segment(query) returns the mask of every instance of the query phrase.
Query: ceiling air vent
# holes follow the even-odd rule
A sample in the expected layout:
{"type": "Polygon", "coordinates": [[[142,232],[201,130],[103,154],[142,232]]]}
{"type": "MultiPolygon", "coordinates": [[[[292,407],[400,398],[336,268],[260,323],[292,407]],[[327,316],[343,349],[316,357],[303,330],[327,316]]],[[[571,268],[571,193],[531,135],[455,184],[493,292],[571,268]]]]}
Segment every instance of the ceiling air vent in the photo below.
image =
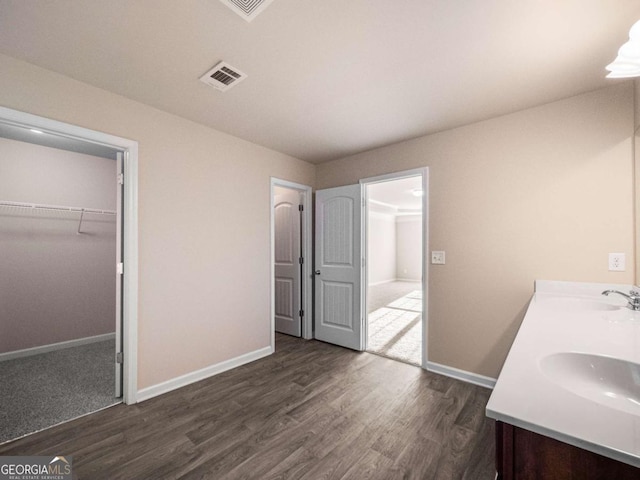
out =
{"type": "Polygon", "coordinates": [[[224,62],[220,62],[200,78],[201,81],[221,91],[225,91],[239,83],[247,77],[247,75],[239,71],[239,70],[224,62]]]}
{"type": "Polygon", "coordinates": [[[252,21],[255,17],[265,9],[274,0],[219,0],[248,22],[252,21]]]}

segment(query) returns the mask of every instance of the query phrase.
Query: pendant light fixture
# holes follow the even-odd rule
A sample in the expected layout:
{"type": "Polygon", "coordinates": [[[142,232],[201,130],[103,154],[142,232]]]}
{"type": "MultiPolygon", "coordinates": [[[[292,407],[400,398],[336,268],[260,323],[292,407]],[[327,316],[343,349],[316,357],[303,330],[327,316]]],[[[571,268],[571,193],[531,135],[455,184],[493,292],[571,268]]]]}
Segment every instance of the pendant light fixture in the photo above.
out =
{"type": "Polygon", "coordinates": [[[605,67],[609,72],[606,78],[628,78],[640,76],[640,20],[631,27],[629,34],[629,40],[619,48],[617,58],[610,64],[605,67]]]}

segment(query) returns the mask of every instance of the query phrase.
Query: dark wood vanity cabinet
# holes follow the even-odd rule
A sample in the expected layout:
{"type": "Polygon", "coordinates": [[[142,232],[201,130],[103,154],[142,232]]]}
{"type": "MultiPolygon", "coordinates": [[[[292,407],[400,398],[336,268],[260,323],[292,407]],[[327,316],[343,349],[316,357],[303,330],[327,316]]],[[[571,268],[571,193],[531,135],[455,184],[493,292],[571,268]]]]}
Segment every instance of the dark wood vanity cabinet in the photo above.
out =
{"type": "Polygon", "coordinates": [[[604,480],[640,480],[640,469],[632,466],[521,428],[498,421],[496,425],[496,467],[499,480],[589,480],[593,479],[604,480]]]}

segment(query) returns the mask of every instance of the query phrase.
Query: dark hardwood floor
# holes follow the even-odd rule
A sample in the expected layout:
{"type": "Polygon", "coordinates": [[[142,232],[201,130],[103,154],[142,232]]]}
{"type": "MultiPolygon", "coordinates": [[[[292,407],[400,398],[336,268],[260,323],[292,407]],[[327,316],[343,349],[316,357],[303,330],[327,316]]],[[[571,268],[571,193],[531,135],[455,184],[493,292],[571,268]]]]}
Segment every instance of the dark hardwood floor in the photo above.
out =
{"type": "Polygon", "coordinates": [[[274,355],[136,405],[119,405],[0,446],[0,455],[73,455],[74,477],[80,479],[306,479],[477,479],[494,479],[494,422],[483,416],[490,390],[424,371],[417,367],[370,354],[356,352],[315,341],[305,341],[277,334],[277,350],[274,355]]]}

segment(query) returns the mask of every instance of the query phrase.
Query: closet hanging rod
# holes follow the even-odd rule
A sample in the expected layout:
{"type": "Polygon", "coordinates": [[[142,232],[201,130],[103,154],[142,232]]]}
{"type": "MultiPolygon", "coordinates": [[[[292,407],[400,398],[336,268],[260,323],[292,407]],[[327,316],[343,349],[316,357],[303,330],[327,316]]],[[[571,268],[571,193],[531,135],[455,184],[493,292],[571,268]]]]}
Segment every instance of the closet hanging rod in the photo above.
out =
{"type": "Polygon", "coordinates": [[[0,201],[0,206],[42,210],[87,213],[105,215],[116,215],[116,210],[106,210],[89,208],[55,205],[39,204],[20,202],[4,201],[0,201]]]}

